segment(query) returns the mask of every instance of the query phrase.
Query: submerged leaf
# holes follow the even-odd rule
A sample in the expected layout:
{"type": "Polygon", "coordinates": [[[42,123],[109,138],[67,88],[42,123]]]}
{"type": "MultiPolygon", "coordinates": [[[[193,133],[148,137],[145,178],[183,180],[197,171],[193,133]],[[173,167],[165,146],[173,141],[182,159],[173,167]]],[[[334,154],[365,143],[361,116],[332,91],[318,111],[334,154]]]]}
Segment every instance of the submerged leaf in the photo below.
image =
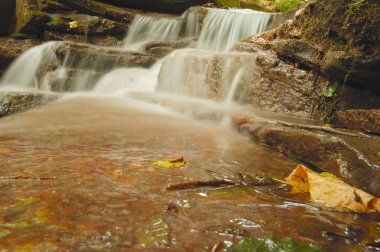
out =
{"type": "Polygon", "coordinates": [[[178,157],[180,158],[171,158],[154,162],[153,164],[157,166],[164,167],[175,167],[179,168],[180,167],[185,166],[186,162],[183,157],[178,157]]]}
{"type": "Polygon", "coordinates": [[[149,248],[166,247],[169,243],[169,226],[161,216],[156,216],[150,221],[145,230],[144,233],[140,239],[140,243],[139,247],[145,248],[149,248]]]}
{"type": "Polygon", "coordinates": [[[357,188],[355,188],[345,183],[332,174],[328,173],[317,173],[302,165],[298,165],[296,168],[286,179],[289,184],[293,186],[292,191],[294,193],[310,193],[310,198],[312,201],[321,202],[328,207],[335,208],[338,210],[347,211],[352,211],[361,213],[380,212],[380,199],[377,198],[357,188]]]}
{"type": "Polygon", "coordinates": [[[295,251],[300,252],[323,252],[324,250],[313,245],[303,243],[289,237],[281,238],[283,239],[278,239],[270,237],[263,237],[265,238],[260,238],[242,239],[239,243],[235,245],[233,251],[236,252],[291,252],[295,251]]]}
{"type": "Polygon", "coordinates": [[[337,84],[336,83],[334,84],[330,86],[329,86],[324,95],[324,96],[329,98],[333,96],[336,91],[337,87],[337,84]]]}

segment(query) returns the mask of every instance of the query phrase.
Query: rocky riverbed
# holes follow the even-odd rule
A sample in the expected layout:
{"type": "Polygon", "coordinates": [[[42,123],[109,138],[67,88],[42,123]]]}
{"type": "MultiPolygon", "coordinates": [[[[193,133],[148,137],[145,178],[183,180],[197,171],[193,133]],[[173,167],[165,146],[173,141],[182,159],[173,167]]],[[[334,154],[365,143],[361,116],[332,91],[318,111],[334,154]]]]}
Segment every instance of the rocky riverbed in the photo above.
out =
{"type": "Polygon", "coordinates": [[[20,0],[12,4],[11,0],[0,4],[0,53],[0,203],[0,250],[19,251],[39,250],[196,251],[229,251],[247,248],[265,239],[286,240],[294,246],[306,246],[313,251],[359,251],[376,250],[380,237],[378,213],[365,214],[341,212],[310,200],[308,195],[291,193],[291,187],[283,180],[300,163],[318,172],[326,172],[353,186],[380,198],[380,161],[379,30],[378,5],[377,1],[330,0],[310,1],[294,12],[284,14],[213,8],[214,4],[190,7],[206,3],[202,1],[134,1],[50,0],[40,1],[20,0]]]}

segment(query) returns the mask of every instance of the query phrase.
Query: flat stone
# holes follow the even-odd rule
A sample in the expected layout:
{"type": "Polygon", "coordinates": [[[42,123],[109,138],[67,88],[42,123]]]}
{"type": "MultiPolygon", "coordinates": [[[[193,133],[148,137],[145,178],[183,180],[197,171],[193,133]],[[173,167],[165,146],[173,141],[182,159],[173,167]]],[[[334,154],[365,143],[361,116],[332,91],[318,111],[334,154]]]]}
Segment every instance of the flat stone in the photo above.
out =
{"type": "Polygon", "coordinates": [[[75,43],[71,42],[63,42],[54,50],[61,65],[64,65],[66,57],[70,57],[65,66],[73,68],[90,69],[101,71],[108,70],[119,67],[134,67],[138,66],[143,67],[149,67],[156,61],[156,57],[150,54],[144,53],[127,51],[117,48],[96,46],[88,44],[75,43]]]}
{"type": "Polygon", "coordinates": [[[353,130],[357,130],[368,133],[372,133],[380,135],[380,109],[365,110],[361,109],[354,109],[352,110],[338,111],[335,115],[333,120],[336,126],[353,130]]]}
{"type": "Polygon", "coordinates": [[[26,111],[33,108],[38,107],[58,99],[60,95],[55,93],[27,92],[0,92],[0,117],[1,117],[21,112],[26,111]]]}

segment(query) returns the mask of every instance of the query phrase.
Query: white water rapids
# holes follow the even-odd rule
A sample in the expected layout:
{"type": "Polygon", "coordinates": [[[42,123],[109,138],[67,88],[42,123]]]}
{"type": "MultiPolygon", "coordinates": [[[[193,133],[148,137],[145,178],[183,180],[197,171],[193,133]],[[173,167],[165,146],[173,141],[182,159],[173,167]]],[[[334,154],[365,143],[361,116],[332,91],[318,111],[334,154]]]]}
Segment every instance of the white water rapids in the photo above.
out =
{"type": "Polygon", "coordinates": [[[272,14],[248,10],[239,10],[209,9],[203,20],[199,13],[189,10],[180,17],[136,15],[122,44],[122,49],[129,51],[144,51],[145,44],[155,41],[174,41],[180,38],[189,38],[197,40],[194,44],[197,49],[179,49],[149,68],[136,67],[130,68],[112,68],[107,71],[98,71],[98,66],[102,66],[103,62],[93,62],[85,57],[79,59],[68,54],[65,59],[63,65],[57,67],[54,50],[61,42],[49,42],[28,50],[11,65],[0,82],[0,90],[23,89],[48,90],[52,80],[71,80],[72,91],[84,91],[97,94],[124,96],[131,91],[158,91],[202,98],[213,98],[217,96],[228,105],[236,97],[235,93],[237,89],[242,89],[245,81],[254,78],[243,70],[249,67],[251,71],[255,64],[255,57],[228,51],[236,42],[255,34],[265,31],[269,27],[272,14]],[[214,80],[213,72],[217,72],[218,80],[214,80]],[[215,89],[221,89],[220,94],[215,94],[215,89]],[[86,65],[79,72],[76,68],[86,65]]]}

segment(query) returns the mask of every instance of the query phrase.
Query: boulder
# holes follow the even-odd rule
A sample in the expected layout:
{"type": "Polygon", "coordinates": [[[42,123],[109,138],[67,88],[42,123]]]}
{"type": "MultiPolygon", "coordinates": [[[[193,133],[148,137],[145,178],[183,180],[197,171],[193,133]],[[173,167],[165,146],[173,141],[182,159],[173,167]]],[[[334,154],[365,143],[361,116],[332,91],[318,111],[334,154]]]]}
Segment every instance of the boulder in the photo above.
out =
{"type": "Polygon", "coordinates": [[[125,35],[127,31],[128,26],[124,24],[110,20],[84,14],[61,14],[59,23],[50,22],[46,24],[45,31],[54,31],[59,32],[65,34],[78,34],[86,36],[94,36],[92,35],[105,36],[110,35],[120,37],[121,40],[125,35]],[[70,27],[70,22],[76,22],[78,23],[77,27],[70,27]]]}
{"type": "Polygon", "coordinates": [[[134,16],[136,11],[120,8],[89,0],[74,1],[66,0],[47,0],[35,2],[34,0],[17,0],[16,5],[16,24],[14,37],[21,39],[30,38],[39,38],[43,37],[46,31],[52,31],[59,32],[63,34],[78,34],[83,35],[86,39],[92,36],[113,36],[122,39],[125,35],[128,28],[128,24],[132,22],[134,16]],[[70,22],[77,22],[76,26],[70,26],[70,22]]]}
{"type": "Polygon", "coordinates": [[[358,130],[363,132],[376,134],[380,136],[380,109],[366,110],[354,109],[352,110],[338,111],[332,121],[334,122],[335,126],[345,128],[352,130],[358,130]]]}
{"type": "Polygon", "coordinates": [[[41,41],[39,40],[29,39],[23,40],[19,40],[12,38],[0,38],[0,71],[4,71],[17,57],[27,50],[41,43],[41,41]]]}
{"type": "Polygon", "coordinates": [[[59,98],[61,95],[52,93],[31,92],[0,92],[0,117],[13,114],[31,109],[45,104],[53,101],[59,98]]]}
{"type": "Polygon", "coordinates": [[[45,1],[37,2],[33,0],[16,0],[16,18],[15,33],[35,34],[40,35],[43,33],[43,28],[47,22],[51,20],[46,12],[42,12],[42,8],[46,2],[45,1]]]}
{"type": "MultiPolygon", "coordinates": [[[[293,19],[286,22],[274,29],[239,42],[234,46],[235,50],[246,52],[258,52],[270,55],[274,52],[280,59],[281,64],[288,64],[287,68],[301,68],[315,74],[316,79],[324,79],[322,87],[320,81],[314,84],[320,98],[313,106],[312,117],[326,120],[330,118],[335,110],[356,109],[373,109],[380,108],[380,90],[380,73],[377,69],[380,69],[380,35],[378,27],[380,27],[380,20],[377,14],[380,9],[379,2],[374,0],[367,1],[339,0],[321,0],[319,1],[312,1],[296,12],[293,19]],[[328,86],[337,86],[336,91],[333,95],[326,93],[328,86]],[[321,94],[326,94],[324,99],[321,94]]],[[[274,79],[272,75],[263,76],[270,84],[274,79]]],[[[270,60],[262,60],[261,65],[270,64],[270,60]]],[[[293,92],[285,87],[284,92],[293,92]]],[[[291,75],[298,71],[292,71],[287,73],[291,75]]]]}
{"type": "Polygon", "coordinates": [[[122,8],[110,5],[114,3],[110,2],[110,4],[100,3],[98,1],[88,0],[56,0],[60,3],[73,9],[78,10],[82,12],[87,14],[105,18],[108,19],[123,23],[128,24],[132,22],[135,15],[138,11],[130,9],[122,8]]]}
{"type": "Polygon", "coordinates": [[[380,158],[376,153],[380,148],[380,139],[377,137],[372,137],[364,135],[336,130],[326,127],[288,123],[276,122],[271,122],[254,119],[239,126],[240,130],[249,134],[253,140],[305,163],[310,167],[314,168],[318,171],[325,171],[330,172],[349,184],[362,189],[378,197],[380,196],[380,186],[378,182],[380,178],[380,158]]]}
{"type": "Polygon", "coordinates": [[[11,32],[12,24],[14,17],[13,12],[14,14],[14,1],[12,0],[4,0],[0,1],[0,36],[3,35],[7,35],[11,32]]]}

